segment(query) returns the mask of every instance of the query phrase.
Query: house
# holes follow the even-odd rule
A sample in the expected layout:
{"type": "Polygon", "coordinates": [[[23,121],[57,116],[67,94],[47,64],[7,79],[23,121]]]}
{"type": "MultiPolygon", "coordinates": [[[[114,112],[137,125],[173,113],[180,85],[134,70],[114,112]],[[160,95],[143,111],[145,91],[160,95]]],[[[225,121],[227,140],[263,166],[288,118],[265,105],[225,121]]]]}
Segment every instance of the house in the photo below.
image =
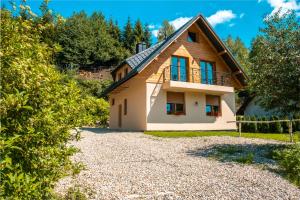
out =
{"type": "Polygon", "coordinates": [[[264,117],[278,116],[282,115],[280,113],[275,111],[276,110],[267,110],[262,107],[259,103],[260,98],[254,94],[250,94],[245,100],[241,106],[237,111],[237,115],[251,116],[264,117]]]}
{"type": "Polygon", "coordinates": [[[145,45],[138,44],[136,54],[128,58],[114,70],[112,72],[114,82],[106,91],[109,97],[110,107],[110,114],[109,127],[113,129],[134,130],[231,130],[236,128],[235,123],[227,123],[235,120],[235,91],[245,87],[247,78],[237,62],[206,20],[202,15],[197,15],[180,28],[166,39],[146,49],[145,45]]]}

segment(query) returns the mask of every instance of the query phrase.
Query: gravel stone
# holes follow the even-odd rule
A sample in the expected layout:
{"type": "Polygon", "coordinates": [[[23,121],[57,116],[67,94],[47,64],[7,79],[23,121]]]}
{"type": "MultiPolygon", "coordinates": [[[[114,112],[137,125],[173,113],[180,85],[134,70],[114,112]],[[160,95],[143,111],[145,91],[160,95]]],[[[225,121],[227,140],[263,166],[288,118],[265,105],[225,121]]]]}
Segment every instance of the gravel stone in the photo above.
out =
{"type": "Polygon", "coordinates": [[[188,152],[211,147],[212,145],[227,144],[269,144],[278,142],[269,140],[226,137],[206,137],[184,138],[161,138],[145,135],[139,132],[114,132],[103,129],[89,128],[84,128],[82,134],[82,140],[70,143],[82,150],[72,157],[73,161],[82,161],[87,168],[74,177],[67,177],[59,181],[56,187],[58,193],[64,194],[69,187],[76,185],[82,188],[87,188],[92,191],[93,195],[89,195],[89,199],[124,199],[128,200],[145,199],[219,199],[249,199],[257,200],[261,199],[268,200],[281,199],[300,200],[300,189],[290,183],[279,175],[256,165],[244,165],[232,162],[222,162],[203,156],[196,154],[192,155],[188,152]]]}

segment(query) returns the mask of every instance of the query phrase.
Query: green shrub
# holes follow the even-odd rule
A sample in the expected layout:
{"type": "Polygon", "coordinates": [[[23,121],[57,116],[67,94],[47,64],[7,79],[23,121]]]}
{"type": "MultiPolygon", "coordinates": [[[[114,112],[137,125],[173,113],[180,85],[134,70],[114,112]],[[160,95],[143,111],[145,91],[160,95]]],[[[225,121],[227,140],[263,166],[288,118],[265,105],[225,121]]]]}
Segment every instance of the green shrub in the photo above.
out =
{"type": "MultiPolygon", "coordinates": [[[[276,123],[274,122],[273,122],[269,124],[269,132],[272,133],[277,133],[276,123]]],[[[275,116],[273,116],[269,119],[272,121],[277,120],[275,116]]]]}
{"type": "MultiPolygon", "coordinates": [[[[252,123],[250,125],[249,123],[249,128],[250,130],[248,131],[253,133],[257,132],[257,123],[252,123]]],[[[255,116],[251,116],[250,119],[252,121],[256,121],[256,117],[255,116]]]]}
{"type": "Polygon", "coordinates": [[[78,79],[80,78],[76,79],[81,89],[87,93],[89,95],[91,95],[99,98],[103,96],[103,93],[106,88],[113,82],[109,80],[104,81],[96,80],[78,79]]]}
{"type": "Polygon", "coordinates": [[[86,110],[86,114],[87,120],[85,120],[90,122],[90,124],[85,124],[88,125],[92,125],[97,124],[104,127],[108,125],[109,111],[109,103],[103,99],[99,99],[95,97],[91,96],[87,96],[83,101],[83,104],[86,110]]]}
{"type": "Polygon", "coordinates": [[[275,151],[275,153],[274,157],[278,162],[279,165],[281,169],[287,177],[290,180],[297,185],[300,186],[300,145],[299,143],[290,146],[282,150],[279,150],[275,151]]]}
{"type": "MultiPolygon", "coordinates": [[[[261,123],[261,132],[264,133],[269,133],[270,131],[269,127],[269,123],[261,123]]],[[[261,121],[267,121],[269,120],[265,117],[263,117],[262,116],[261,121]]]]}
{"type": "Polygon", "coordinates": [[[40,34],[44,27],[43,25],[34,26],[33,20],[25,20],[19,17],[13,18],[8,11],[1,10],[1,94],[0,105],[1,125],[0,146],[1,168],[0,175],[1,179],[0,190],[1,199],[51,199],[53,194],[52,190],[56,181],[63,176],[71,173],[74,166],[69,157],[75,153],[77,150],[66,145],[71,137],[70,133],[70,129],[83,124],[89,123],[87,116],[83,94],[75,81],[69,79],[63,75],[52,65],[52,54],[58,50],[55,46],[52,48],[41,42],[40,34]]]}

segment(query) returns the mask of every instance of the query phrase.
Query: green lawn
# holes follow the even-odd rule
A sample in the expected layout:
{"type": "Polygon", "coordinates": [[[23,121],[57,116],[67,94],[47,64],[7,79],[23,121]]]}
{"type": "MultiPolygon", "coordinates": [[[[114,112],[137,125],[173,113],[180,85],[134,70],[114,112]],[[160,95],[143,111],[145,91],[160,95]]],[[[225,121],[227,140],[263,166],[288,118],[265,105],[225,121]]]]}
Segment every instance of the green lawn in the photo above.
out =
{"type": "MultiPolygon", "coordinates": [[[[154,135],[152,136],[171,138],[190,137],[194,137],[213,136],[230,136],[237,137],[238,133],[237,132],[223,131],[210,131],[204,132],[206,131],[201,132],[193,131],[180,131],[176,132],[162,131],[145,131],[144,133],[148,135],[154,135]]],[[[288,134],[268,133],[242,133],[242,137],[249,138],[271,139],[274,140],[289,142],[290,140],[289,136],[288,134]]],[[[294,138],[297,142],[299,136],[294,136],[294,138]]]]}

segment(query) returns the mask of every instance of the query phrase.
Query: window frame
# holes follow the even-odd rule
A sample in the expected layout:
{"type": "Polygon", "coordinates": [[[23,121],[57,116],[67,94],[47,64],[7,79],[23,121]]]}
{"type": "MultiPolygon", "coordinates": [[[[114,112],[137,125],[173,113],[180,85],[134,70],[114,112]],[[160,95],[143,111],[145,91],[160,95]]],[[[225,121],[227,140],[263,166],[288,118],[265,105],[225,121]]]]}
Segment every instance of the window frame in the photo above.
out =
{"type": "Polygon", "coordinates": [[[198,38],[197,33],[192,31],[188,31],[187,36],[187,41],[191,43],[198,43],[198,38]],[[194,38],[195,40],[194,42],[190,36],[190,34],[194,34],[194,38]]]}
{"type": "Polygon", "coordinates": [[[205,110],[206,116],[217,117],[218,117],[222,116],[222,112],[221,108],[222,110],[221,103],[221,96],[215,95],[205,95],[205,110]],[[218,97],[218,105],[216,106],[217,105],[213,105],[207,104],[207,96],[211,96],[218,97]],[[211,110],[211,112],[207,112],[207,107],[209,106],[211,110]],[[217,107],[218,108],[218,111],[216,112],[214,112],[214,107],[217,107]]]}
{"type": "Polygon", "coordinates": [[[124,115],[128,115],[127,114],[128,105],[126,104],[128,104],[127,99],[126,97],[124,100],[124,115]]]}
{"type": "Polygon", "coordinates": [[[115,98],[112,98],[111,103],[112,106],[116,105],[115,104],[115,98]]]}
{"type": "MultiPolygon", "coordinates": [[[[169,115],[186,115],[186,108],[185,93],[183,92],[171,92],[174,93],[182,93],[183,95],[183,103],[180,103],[168,102],[168,100],[166,100],[166,114],[169,115]],[[172,106],[170,107],[174,109],[174,110],[170,112],[169,113],[167,107],[168,105],[169,104],[172,106]],[[178,105],[182,105],[182,109],[183,107],[182,111],[177,111],[176,112],[177,108],[178,105]]],[[[168,99],[168,95],[167,97],[168,93],[166,96],[166,99],[168,99]]]]}
{"type": "Polygon", "coordinates": [[[200,80],[201,82],[199,83],[206,84],[215,85],[216,83],[216,76],[217,78],[216,70],[217,66],[216,68],[216,62],[214,61],[202,59],[199,59],[200,73],[200,80]],[[208,78],[208,76],[207,71],[208,73],[207,67],[207,63],[213,64],[212,65],[212,83],[209,83],[208,78]],[[202,73],[203,71],[201,67],[201,62],[205,62],[206,63],[205,66],[205,71],[206,81],[204,82],[202,82],[203,79],[202,78],[203,74],[202,73]]]}
{"type": "Polygon", "coordinates": [[[173,67],[172,59],[173,57],[177,58],[177,76],[178,76],[177,80],[174,80],[175,81],[181,81],[181,68],[180,61],[181,58],[185,59],[186,67],[186,76],[185,81],[182,81],[183,82],[189,82],[189,68],[190,70],[189,63],[189,57],[175,55],[171,55],[171,59],[170,72],[170,80],[173,80],[172,77],[172,65],[173,67]]]}
{"type": "Polygon", "coordinates": [[[128,73],[128,69],[127,66],[124,70],[125,77],[128,73]]]}

